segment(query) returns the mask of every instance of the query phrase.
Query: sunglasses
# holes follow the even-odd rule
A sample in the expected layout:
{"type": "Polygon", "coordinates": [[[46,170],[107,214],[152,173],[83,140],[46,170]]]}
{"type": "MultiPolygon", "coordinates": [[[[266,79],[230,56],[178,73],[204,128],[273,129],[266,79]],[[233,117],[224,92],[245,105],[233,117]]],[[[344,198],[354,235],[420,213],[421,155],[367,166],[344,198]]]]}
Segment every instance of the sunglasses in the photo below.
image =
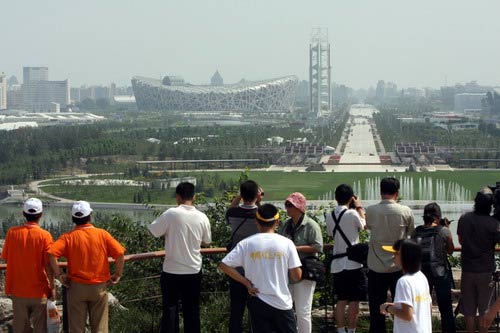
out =
{"type": "Polygon", "coordinates": [[[295,206],[291,203],[287,201],[286,203],[285,201],[285,207],[287,208],[291,208],[295,206]]]}

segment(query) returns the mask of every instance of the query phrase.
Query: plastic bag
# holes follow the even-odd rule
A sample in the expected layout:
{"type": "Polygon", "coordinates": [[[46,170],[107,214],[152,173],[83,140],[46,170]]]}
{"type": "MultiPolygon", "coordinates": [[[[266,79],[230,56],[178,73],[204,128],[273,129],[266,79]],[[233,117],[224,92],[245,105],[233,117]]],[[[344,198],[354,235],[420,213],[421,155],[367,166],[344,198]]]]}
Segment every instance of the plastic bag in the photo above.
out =
{"type": "Polygon", "coordinates": [[[47,299],[47,325],[48,333],[59,333],[61,328],[61,324],[60,315],[57,308],[56,302],[49,299],[48,301],[47,299]]]}

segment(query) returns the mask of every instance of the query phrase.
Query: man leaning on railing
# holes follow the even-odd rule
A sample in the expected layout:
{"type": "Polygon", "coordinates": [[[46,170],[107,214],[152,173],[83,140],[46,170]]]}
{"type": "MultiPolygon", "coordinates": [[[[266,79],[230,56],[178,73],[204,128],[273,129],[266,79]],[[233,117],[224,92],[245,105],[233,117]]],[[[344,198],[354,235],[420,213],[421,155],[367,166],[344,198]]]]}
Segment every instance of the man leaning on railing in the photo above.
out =
{"type": "Polygon", "coordinates": [[[178,301],[181,300],[184,319],[184,333],[199,333],[201,329],[200,316],[200,298],[202,274],[202,258],[200,250],[202,245],[208,245],[211,241],[210,223],[206,215],[192,206],[195,198],[195,185],[185,182],[178,185],[175,190],[178,207],[168,209],[152,223],[148,227],[154,237],[165,237],[165,257],[160,281],[163,301],[163,311],[160,328],[160,332],[165,333],[179,332],[178,307],[178,301]]]}

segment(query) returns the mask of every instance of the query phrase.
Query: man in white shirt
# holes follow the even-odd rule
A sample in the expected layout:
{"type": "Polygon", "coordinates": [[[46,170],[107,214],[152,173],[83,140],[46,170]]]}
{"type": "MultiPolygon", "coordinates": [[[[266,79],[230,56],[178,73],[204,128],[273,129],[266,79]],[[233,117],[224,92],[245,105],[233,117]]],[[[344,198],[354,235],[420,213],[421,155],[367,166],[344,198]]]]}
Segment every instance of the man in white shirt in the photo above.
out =
{"type": "Polygon", "coordinates": [[[270,204],[264,204],[258,208],[256,215],[258,233],[244,239],[228,254],[224,258],[218,267],[228,275],[228,276],[244,285],[251,297],[248,303],[251,316],[252,328],[255,332],[263,333],[270,332],[297,332],[296,322],[292,308],[293,302],[288,286],[288,276],[295,281],[300,280],[302,274],[300,260],[294,242],[274,232],[279,222],[279,214],[277,208],[270,204]],[[234,267],[244,267],[245,277],[237,271],[234,267]]]}
{"type": "Polygon", "coordinates": [[[181,299],[184,318],[184,333],[200,333],[200,312],[199,308],[202,274],[201,270],[202,266],[201,245],[208,245],[211,241],[210,223],[206,215],[198,210],[193,205],[195,188],[193,184],[186,182],[179,184],[176,189],[176,199],[179,206],[167,210],[147,227],[155,237],[165,236],[165,256],[161,278],[161,287],[163,299],[163,312],[160,329],[162,333],[179,332],[178,311],[178,300],[181,299]]]}
{"type": "MultiPolygon", "coordinates": [[[[362,269],[362,264],[348,259],[347,256],[340,256],[332,261],[331,270],[333,274],[334,288],[334,293],[337,297],[337,302],[335,308],[335,316],[337,327],[337,332],[345,333],[345,309],[348,304],[347,321],[348,333],[355,333],[359,311],[359,302],[366,300],[367,286],[366,281],[366,277],[362,269]]],[[[359,233],[366,225],[364,212],[359,199],[355,196],[351,187],[345,184],[340,184],[335,191],[335,198],[338,204],[334,211],[326,216],[327,231],[328,235],[334,237],[334,243],[333,256],[345,254],[348,246],[338,229],[340,227],[347,238],[352,245],[359,243],[359,233]],[[334,215],[338,223],[337,230],[334,219],[334,215]]]]}

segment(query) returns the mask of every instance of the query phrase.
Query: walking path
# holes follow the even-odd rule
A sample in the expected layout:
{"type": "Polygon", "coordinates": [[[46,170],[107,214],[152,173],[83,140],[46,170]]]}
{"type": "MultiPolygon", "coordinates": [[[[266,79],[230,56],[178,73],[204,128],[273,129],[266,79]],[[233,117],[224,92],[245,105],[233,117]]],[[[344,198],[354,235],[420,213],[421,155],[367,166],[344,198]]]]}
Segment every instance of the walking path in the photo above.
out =
{"type": "Polygon", "coordinates": [[[377,110],[374,108],[362,107],[353,105],[349,112],[350,114],[348,130],[348,136],[346,145],[341,157],[339,164],[380,164],[381,162],[377,150],[372,130],[373,114],[377,110]]]}

